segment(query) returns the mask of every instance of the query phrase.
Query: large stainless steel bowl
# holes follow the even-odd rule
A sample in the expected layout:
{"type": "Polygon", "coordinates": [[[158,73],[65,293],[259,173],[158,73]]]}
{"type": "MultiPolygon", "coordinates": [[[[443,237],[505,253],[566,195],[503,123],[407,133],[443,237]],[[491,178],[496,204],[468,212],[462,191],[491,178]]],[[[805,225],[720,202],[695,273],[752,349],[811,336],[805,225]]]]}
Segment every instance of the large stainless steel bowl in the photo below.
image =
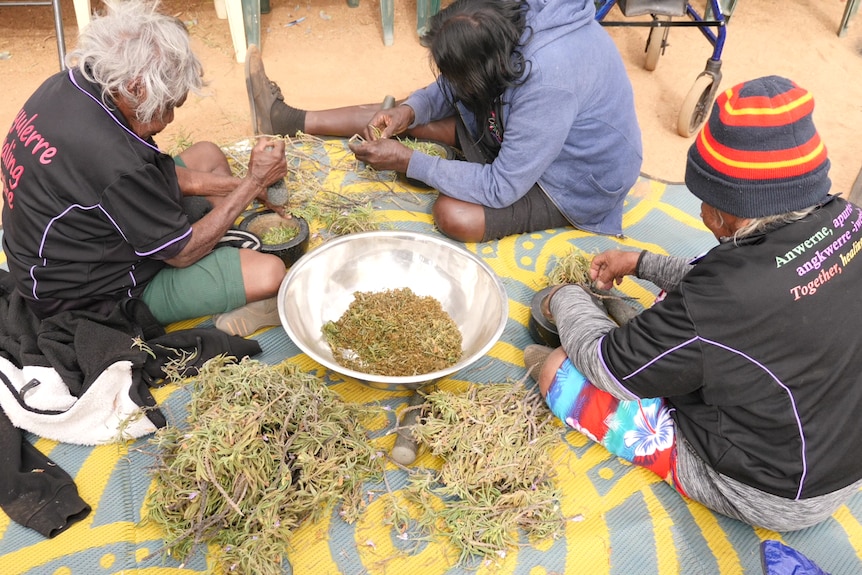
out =
{"type": "Polygon", "coordinates": [[[278,305],[281,322],[289,337],[303,352],[328,369],[353,378],[371,387],[395,391],[413,390],[450,375],[470,365],[487,353],[500,337],[508,319],[508,297],[499,279],[487,264],[462,246],[433,235],[404,231],[374,231],[352,234],[330,240],[301,257],[290,269],[279,290],[278,305]],[[336,362],[321,330],[325,322],[338,320],[354,300],[354,291],[373,292],[407,287],[417,295],[434,297],[457,324],[462,334],[463,359],[449,368],[425,374],[400,377],[368,374],[346,368],[336,362]]]}

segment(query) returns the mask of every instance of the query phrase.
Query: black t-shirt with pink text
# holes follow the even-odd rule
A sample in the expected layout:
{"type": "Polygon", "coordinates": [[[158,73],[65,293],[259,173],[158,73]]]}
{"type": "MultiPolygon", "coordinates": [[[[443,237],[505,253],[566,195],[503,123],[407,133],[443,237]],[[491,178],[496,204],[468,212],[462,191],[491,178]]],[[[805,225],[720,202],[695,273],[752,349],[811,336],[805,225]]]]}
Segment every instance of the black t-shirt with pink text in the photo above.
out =
{"type": "Polygon", "coordinates": [[[43,317],[67,309],[107,310],[118,299],[140,295],[146,285],[165,265],[163,261],[176,255],[189,240],[192,230],[181,206],[181,195],[172,158],[158,150],[152,140],[143,140],[133,133],[121,113],[108,102],[103,102],[99,89],[75,69],[51,76],[32,95],[15,118],[0,150],[3,197],[3,245],[16,285],[36,313],[43,317]]]}

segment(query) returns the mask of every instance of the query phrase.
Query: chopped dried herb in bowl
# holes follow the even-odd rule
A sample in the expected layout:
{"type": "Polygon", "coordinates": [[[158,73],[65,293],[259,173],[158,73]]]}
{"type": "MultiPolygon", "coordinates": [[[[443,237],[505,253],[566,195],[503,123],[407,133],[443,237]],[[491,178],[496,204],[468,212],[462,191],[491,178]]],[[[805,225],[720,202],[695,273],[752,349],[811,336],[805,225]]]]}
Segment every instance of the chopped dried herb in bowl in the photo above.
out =
{"type": "Polygon", "coordinates": [[[435,372],[458,363],[462,354],[462,336],[457,325],[434,297],[418,296],[408,287],[374,292],[354,292],[354,300],[339,320],[326,322],[322,327],[324,337],[332,350],[335,361],[345,367],[365,373],[388,376],[409,376],[435,372]]]}

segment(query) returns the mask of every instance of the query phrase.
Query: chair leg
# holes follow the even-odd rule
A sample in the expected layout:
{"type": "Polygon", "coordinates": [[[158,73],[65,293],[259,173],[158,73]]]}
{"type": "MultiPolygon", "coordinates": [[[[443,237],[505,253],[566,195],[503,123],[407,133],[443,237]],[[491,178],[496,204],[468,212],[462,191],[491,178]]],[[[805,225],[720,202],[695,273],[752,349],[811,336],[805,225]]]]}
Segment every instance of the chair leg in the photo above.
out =
{"type": "Polygon", "coordinates": [[[80,32],[90,22],[91,16],[91,4],[90,0],[74,0],[74,8],[78,30],[80,32]]]}
{"type": "Polygon", "coordinates": [[[417,0],[417,35],[421,38],[426,32],[428,27],[428,23],[431,17],[435,15],[440,9],[440,0],[417,0]]]}
{"type": "Polygon", "coordinates": [[[52,0],[52,7],[53,5],[55,32],[57,37],[57,44],[60,67],[61,71],[66,69],[65,60],[65,41],[60,0],[52,0]]]}
{"type": "Polygon", "coordinates": [[[860,0],[846,0],[845,10],[838,30],[838,36],[842,37],[846,34],[850,19],[859,11],[860,0]]]}
{"type": "Polygon", "coordinates": [[[227,15],[225,3],[225,0],[214,0],[214,7],[216,12],[217,18],[223,20],[227,19],[227,15]]]}
{"type": "Polygon", "coordinates": [[[237,63],[244,63],[247,49],[245,28],[243,14],[242,4],[241,0],[225,0],[225,6],[232,40],[236,57],[237,63]]]}
{"type": "Polygon", "coordinates": [[[384,46],[391,46],[394,41],[394,0],[380,0],[380,5],[382,21],[383,35],[384,46]]]}

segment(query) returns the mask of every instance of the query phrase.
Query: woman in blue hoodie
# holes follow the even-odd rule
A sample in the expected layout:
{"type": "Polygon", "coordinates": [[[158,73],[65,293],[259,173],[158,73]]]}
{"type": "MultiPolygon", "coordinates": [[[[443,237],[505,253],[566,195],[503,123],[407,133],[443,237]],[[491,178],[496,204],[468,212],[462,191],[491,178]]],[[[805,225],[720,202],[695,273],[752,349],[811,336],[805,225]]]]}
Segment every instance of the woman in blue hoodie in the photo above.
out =
{"type": "Polygon", "coordinates": [[[366,141],[350,145],[358,159],[377,169],[399,171],[440,191],[432,212],[438,229],[449,237],[464,242],[489,241],[510,235],[567,226],[607,235],[621,235],[623,201],[639,175],[642,159],[641,135],[634,108],[632,87],[615,44],[595,18],[594,0],[457,0],[433,17],[424,39],[439,75],[436,81],[392,108],[381,110],[379,104],[315,111],[298,110],[285,104],[278,86],[267,78],[257,48],[248,50],[246,78],[256,134],[295,134],[298,130],[309,134],[349,137],[360,132],[366,141]],[[444,142],[460,149],[468,161],[444,159],[409,148],[391,137],[401,134],[444,142]]]}

